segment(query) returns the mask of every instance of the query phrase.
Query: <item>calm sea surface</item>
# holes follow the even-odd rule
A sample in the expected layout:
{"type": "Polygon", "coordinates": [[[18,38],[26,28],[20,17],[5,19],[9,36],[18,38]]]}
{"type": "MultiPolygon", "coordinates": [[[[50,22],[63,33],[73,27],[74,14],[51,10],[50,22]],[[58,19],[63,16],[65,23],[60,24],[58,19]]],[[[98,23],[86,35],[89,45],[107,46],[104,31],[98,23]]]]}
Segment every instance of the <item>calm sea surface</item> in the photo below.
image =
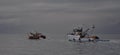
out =
{"type": "Polygon", "coordinates": [[[27,36],[25,35],[6,35],[1,34],[0,37],[0,55],[120,55],[120,35],[116,34],[117,35],[99,35],[103,40],[103,38],[106,39],[111,40],[108,42],[98,42],[94,43],[90,42],[83,43],[75,42],[69,42],[66,37],[65,35],[47,35],[47,39],[35,40],[31,40],[27,39],[27,36]]]}

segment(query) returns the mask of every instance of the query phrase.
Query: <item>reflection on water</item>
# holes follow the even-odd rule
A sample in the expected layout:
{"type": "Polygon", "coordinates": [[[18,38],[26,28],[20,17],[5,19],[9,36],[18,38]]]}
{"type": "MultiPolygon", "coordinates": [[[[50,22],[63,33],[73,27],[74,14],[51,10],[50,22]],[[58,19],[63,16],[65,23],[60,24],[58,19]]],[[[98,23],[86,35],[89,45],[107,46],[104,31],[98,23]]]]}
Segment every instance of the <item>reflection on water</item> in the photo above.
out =
{"type": "Polygon", "coordinates": [[[36,40],[30,40],[26,38],[28,37],[17,35],[1,35],[0,38],[0,55],[120,55],[120,47],[119,47],[120,45],[119,41],[115,40],[113,40],[117,42],[99,42],[95,43],[89,42],[91,43],[85,42],[87,43],[71,42],[67,41],[65,37],[64,39],[65,36],[56,35],[52,36],[50,36],[46,39],[36,40]]]}

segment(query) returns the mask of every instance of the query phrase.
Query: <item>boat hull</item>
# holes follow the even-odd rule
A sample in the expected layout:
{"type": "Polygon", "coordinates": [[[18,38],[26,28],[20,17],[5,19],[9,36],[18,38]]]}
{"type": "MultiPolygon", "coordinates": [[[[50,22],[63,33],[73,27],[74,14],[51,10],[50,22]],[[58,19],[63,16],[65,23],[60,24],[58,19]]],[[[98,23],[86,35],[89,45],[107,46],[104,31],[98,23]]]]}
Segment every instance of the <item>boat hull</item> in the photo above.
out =
{"type": "Polygon", "coordinates": [[[79,36],[73,35],[68,35],[68,40],[71,41],[79,41],[80,36],[78,35],[79,36]]]}
{"type": "Polygon", "coordinates": [[[29,39],[40,39],[40,37],[37,37],[29,36],[29,39]]]}
{"type": "Polygon", "coordinates": [[[80,36],[79,35],[75,36],[77,35],[69,35],[67,36],[69,41],[80,42],[96,42],[100,41],[105,42],[110,40],[108,40],[97,39],[87,38],[80,38],[80,36]]]}
{"type": "Polygon", "coordinates": [[[40,35],[42,36],[29,36],[29,39],[40,39],[41,38],[46,39],[46,36],[44,35],[40,35]]]}
{"type": "Polygon", "coordinates": [[[78,36],[74,35],[69,35],[67,36],[69,41],[82,42],[95,42],[100,41],[105,42],[110,40],[108,40],[97,39],[91,38],[80,38],[79,34],[78,36]]]}
{"type": "Polygon", "coordinates": [[[79,35],[75,36],[77,35],[68,35],[68,40],[71,41],[82,41],[86,42],[87,40],[87,42],[91,40],[88,38],[80,38],[80,36],[79,35]]]}

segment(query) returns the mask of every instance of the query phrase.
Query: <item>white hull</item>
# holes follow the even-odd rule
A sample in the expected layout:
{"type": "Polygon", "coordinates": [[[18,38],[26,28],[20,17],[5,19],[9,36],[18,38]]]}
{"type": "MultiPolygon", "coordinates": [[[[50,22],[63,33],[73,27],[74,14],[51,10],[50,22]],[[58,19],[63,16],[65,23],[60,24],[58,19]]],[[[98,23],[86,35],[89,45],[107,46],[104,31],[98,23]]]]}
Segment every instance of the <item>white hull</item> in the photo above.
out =
{"type": "Polygon", "coordinates": [[[79,36],[73,35],[68,35],[68,40],[75,41],[79,41],[80,36],[78,35],[79,36]]]}
{"type": "Polygon", "coordinates": [[[81,42],[85,42],[98,41],[105,41],[103,42],[108,41],[110,40],[105,40],[97,39],[93,40],[89,38],[83,38],[79,39],[80,36],[79,35],[75,36],[77,35],[68,35],[68,40],[70,41],[81,42]]]}
{"type": "Polygon", "coordinates": [[[81,37],[78,35],[68,35],[68,40],[71,41],[90,41],[89,38],[84,38],[78,39],[81,37]]]}

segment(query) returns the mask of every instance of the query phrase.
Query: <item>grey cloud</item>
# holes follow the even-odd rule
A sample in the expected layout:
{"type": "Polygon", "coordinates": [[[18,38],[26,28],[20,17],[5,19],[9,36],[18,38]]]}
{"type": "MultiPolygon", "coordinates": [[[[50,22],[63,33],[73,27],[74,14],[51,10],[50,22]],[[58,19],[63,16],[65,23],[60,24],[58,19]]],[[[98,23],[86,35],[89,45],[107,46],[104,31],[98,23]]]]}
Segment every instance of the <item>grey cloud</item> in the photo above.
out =
{"type": "Polygon", "coordinates": [[[11,33],[12,29],[13,31],[13,33],[21,33],[28,32],[32,30],[35,30],[43,32],[54,33],[61,33],[63,34],[67,32],[71,29],[73,28],[73,26],[78,24],[79,25],[83,24],[90,25],[94,24],[96,25],[98,29],[97,32],[110,33],[111,30],[111,33],[118,33],[120,32],[118,26],[119,28],[119,22],[120,24],[119,18],[120,18],[119,14],[120,12],[120,8],[119,1],[115,0],[114,1],[112,0],[8,0],[5,1],[1,1],[0,10],[0,29],[1,30],[0,33],[4,32],[11,33]],[[109,30],[108,27],[111,27],[109,30]],[[101,31],[102,30],[104,31],[101,31]]]}

